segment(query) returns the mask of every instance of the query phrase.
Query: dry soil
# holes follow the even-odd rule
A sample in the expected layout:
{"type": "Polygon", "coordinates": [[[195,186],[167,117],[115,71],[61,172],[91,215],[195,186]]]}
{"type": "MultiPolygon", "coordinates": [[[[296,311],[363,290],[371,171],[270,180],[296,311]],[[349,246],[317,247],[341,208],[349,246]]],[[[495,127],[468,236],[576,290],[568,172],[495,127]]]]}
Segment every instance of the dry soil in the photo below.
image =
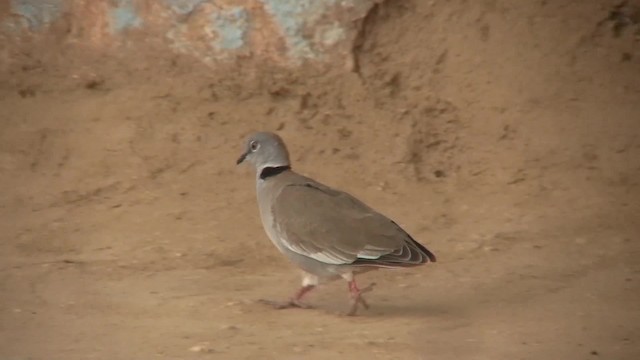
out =
{"type": "Polygon", "coordinates": [[[632,1],[450,1],[387,1],[368,16],[354,54],[357,71],[304,69],[291,71],[240,65],[223,75],[188,58],[129,48],[100,54],[55,40],[5,48],[0,84],[0,360],[52,359],[575,359],[640,359],[640,6],[632,1]],[[277,311],[254,302],[260,298],[287,298],[299,284],[299,275],[270,243],[262,231],[254,197],[254,174],[247,168],[234,166],[245,135],[252,130],[277,130],[289,144],[297,171],[354,194],[395,220],[438,255],[439,262],[415,269],[367,273],[360,281],[378,283],[368,298],[373,307],[354,318],[335,315],[348,305],[346,286],[342,281],[324,285],[308,298],[317,309],[277,311]]]}

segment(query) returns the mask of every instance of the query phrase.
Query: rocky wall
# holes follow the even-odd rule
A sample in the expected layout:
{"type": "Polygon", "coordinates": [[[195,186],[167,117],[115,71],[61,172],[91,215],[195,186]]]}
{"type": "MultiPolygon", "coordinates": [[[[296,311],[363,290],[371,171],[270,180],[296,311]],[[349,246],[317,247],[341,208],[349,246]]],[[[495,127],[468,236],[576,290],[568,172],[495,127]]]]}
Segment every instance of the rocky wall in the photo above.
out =
{"type": "Polygon", "coordinates": [[[13,43],[45,36],[54,32],[59,40],[110,50],[122,45],[133,47],[143,43],[158,44],[169,51],[191,55],[211,65],[221,62],[230,62],[245,58],[288,66],[294,66],[307,62],[327,63],[337,61],[351,67],[351,50],[363,19],[378,0],[1,0],[0,5],[0,35],[4,43],[13,43]]]}

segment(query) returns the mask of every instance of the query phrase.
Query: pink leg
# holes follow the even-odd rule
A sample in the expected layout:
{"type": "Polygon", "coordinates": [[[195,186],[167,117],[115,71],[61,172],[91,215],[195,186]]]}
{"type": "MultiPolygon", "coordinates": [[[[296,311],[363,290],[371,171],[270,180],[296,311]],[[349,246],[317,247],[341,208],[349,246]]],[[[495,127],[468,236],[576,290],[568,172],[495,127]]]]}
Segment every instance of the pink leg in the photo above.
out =
{"type": "Polygon", "coordinates": [[[302,308],[307,309],[312,307],[310,305],[306,304],[301,301],[305,294],[306,294],[316,287],[314,285],[305,285],[300,288],[289,301],[277,301],[261,299],[260,298],[259,302],[272,306],[277,309],[295,308],[302,308]]]}
{"type": "Polygon", "coordinates": [[[355,280],[355,279],[348,282],[348,288],[350,293],[351,301],[351,307],[347,314],[347,315],[352,316],[356,314],[359,305],[361,305],[366,309],[370,308],[368,304],[361,295],[372,290],[375,283],[373,283],[362,289],[359,289],[355,280]]]}

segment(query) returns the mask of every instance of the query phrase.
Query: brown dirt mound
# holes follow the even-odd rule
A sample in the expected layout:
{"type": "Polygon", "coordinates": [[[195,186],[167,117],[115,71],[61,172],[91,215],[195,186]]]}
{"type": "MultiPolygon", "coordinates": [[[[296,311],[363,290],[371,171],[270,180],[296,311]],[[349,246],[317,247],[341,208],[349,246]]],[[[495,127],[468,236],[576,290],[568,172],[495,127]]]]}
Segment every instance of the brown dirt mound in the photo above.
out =
{"type": "Polygon", "coordinates": [[[640,256],[640,59],[638,7],[634,2],[456,1],[387,1],[368,14],[354,52],[357,72],[237,68],[217,74],[187,58],[160,56],[152,49],[142,53],[96,54],[55,43],[6,50],[7,62],[0,77],[0,184],[4,190],[0,195],[0,358],[5,359],[243,359],[324,359],[334,356],[352,359],[538,359],[638,359],[640,256]],[[439,263],[408,271],[381,271],[365,276],[379,284],[369,298],[374,308],[355,319],[330,314],[347,306],[346,290],[341,283],[327,284],[310,299],[320,310],[278,312],[252,303],[256,298],[288,296],[298,284],[298,276],[262,234],[254,198],[252,173],[234,165],[244,135],[255,129],[278,130],[288,142],[298,171],[356,195],[393,218],[438,255],[439,263]]]}

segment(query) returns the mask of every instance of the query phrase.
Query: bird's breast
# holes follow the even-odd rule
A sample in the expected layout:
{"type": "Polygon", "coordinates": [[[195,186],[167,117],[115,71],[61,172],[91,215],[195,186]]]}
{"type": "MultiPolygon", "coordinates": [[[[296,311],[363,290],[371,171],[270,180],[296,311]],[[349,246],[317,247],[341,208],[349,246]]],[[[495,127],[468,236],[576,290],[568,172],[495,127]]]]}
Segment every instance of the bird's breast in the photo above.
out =
{"type": "Polygon", "coordinates": [[[274,193],[270,192],[270,187],[267,181],[258,181],[257,187],[258,205],[262,224],[265,232],[271,241],[281,252],[286,253],[287,249],[283,238],[284,234],[282,234],[274,218],[272,210],[272,201],[274,193]]]}

